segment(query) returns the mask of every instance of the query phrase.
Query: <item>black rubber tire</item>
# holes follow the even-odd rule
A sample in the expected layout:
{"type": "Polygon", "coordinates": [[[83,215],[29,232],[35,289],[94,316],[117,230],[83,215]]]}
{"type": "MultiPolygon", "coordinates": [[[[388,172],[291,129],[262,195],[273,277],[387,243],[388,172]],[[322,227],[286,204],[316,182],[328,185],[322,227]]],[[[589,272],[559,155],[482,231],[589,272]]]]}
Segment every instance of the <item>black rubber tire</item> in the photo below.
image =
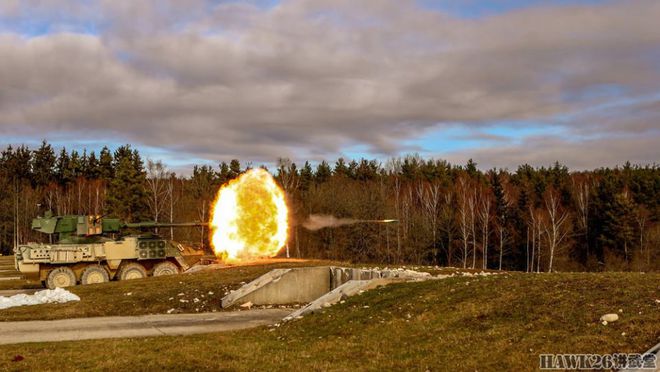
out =
{"type": "Polygon", "coordinates": [[[46,284],[49,289],[54,289],[58,287],[65,287],[76,286],[77,282],[75,274],[71,268],[65,266],[61,266],[63,267],[58,267],[50,271],[46,280],[46,284]]]}
{"type": "Polygon", "coordinates": [[[118,279],[121,280],[141,279],[147,277],[147,272],[145,268],[140,264],[135,262],[131,262],[121,266],[118,273],[118,279]]]}
{"type": "Polygon", "coordinates": [[[169,275],[175,275],[179,273],[179,268],[173,263],[169,261],[159,262],[154,268],[153,271],[153,276],[155,277],[169,275]]]}
{"type": "Polygon", "coordinates": [[[109,274],[102,266],[94,264],[95,265],[90,265],[85,268],[82,274],[81,279],[81,284],[84,285],[102,283],[109,282],[109,274]]]}

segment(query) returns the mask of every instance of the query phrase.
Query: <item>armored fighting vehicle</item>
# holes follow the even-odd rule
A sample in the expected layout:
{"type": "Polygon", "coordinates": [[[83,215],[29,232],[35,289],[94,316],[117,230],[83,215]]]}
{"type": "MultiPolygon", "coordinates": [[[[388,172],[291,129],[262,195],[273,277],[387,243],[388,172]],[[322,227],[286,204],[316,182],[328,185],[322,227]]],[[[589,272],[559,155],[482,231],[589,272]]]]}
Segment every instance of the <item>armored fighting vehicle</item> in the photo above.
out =
{"type": "Polygon", "coordinates": [[[147,222],[137,223],[125,223],[118,219],[100,216],[78,215],[55,216],[47,212],[44,217],[38,217],[32,220],[32,229],[50,235],[51,243],[29,243],[15,247],[15,266],[28,280],[39,281],[48,288],[63,287],[106,282],[110,280],[125,280],[157,276],[177,274],[190,268],[191,256],[202,256],[202,252],[164,238],[152,232],[142,232],[135,234],[121,235],[128,230],[138,231],[149,229],[171,227],[193,227],[207,225],[202,223],[180,223],[176,224],[147,222]]]}

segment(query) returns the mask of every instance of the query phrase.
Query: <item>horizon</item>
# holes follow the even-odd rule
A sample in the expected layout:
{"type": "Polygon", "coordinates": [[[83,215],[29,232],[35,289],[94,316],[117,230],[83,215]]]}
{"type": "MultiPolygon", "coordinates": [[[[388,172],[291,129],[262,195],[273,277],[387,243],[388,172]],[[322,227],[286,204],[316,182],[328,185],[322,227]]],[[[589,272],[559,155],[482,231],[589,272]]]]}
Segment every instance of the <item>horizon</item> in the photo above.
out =
{"type": "MultiPolygon", "coordinates": [[[[145,169],[147,168],[147,161],[161,162],[165,167],[165,171],[173,173],[178,177],[190,178],[195,167],[209,166],[212,171],[218,171],[223,162],[229,165],[231,161],[238,160],[242,171],[254,168],[265,168],[269,173],[276,174],[280,160],[287,161],[294,163],[299,171],[308,162],[315,172],[317,168],[324,160],[333,171],[337,163],[341,158],[347,166],[352,162],[360,163],[362,161],[376,161],[380,169],[391,170],[391,163],[395,161],[402,161],[406,159],[413,158],[423,162],[445,162],[452,168],[459,168],[464,169],[471,161],[477,170],[485,174],[492,170],[507,172],[514,175],[520,167],[529,166],[537,170],[542,169],[552,169],[558,166],[566,168],[570,174],[584,172],[593,172],[602,169],[622,169],[628,166],[635,168],[656,168],[660,166],[657,162],[647,163],[634,163],[627,160],[613,166],[605,166],[590,168],[573,168],[563,163],[556,161],[546,164],[534,165],[522,162],[514,167],[485,167],[470,158],[465,163],[457,163],[441,158],[422,156],[418,153],[406,153],[384,159],[359,157],[351,158],[342,157],[323,159],[316,161],[305,160],[299,161],[284,158],[264,163],[255,163],[234,158],[230,159],[222,159],[215,161],[205,161],[198,164],[190,164],[190,167],[176,168],[170,166],[157,157],[145,156],[141,149],[130,144],[126,144],[116,147],[107,147],[113,156],[118,147],[127,146],[139,153],[145,169]]],[[[56,147],[46,141],[46,144],[51,146],[56,157],[58,157],[64,148],[69,156],[75,151],[80,156],[89,155],[93,152],[97,158],[103,147],[91,149],[84,147],[81,152],[77,149],[67,149],[63,147],[56,147]]],[[[9,146],[13,149],[25,147],[32,153],[40,146],[30,146],[23,144],[9,144],[4,148],[0,148],[0,152],[7,150],[9,146]]]]}

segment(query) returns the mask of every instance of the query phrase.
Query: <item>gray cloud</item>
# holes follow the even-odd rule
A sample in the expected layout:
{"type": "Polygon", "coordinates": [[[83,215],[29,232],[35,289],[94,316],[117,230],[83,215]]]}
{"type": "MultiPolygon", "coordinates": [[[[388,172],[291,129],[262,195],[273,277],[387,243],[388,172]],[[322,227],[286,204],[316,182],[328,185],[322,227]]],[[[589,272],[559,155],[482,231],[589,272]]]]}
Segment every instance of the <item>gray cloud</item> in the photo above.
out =
{"type": "MultiPolygon", "coordinates": [[[[476,132],[495,121],[537,121],[566,128],[568,138],[525,139],[523,144],[500,144],[505,148],[471,150],[465,153],[437,154],[461,161],[482,156],[495,165],[519,163],[545,164],[558,160],[586,168],[629,160],[652,162],[659,158],[658,103],[643,101],[644,115],[636,114],[637,100],[659,93],[660,4],[655,1],[624,1],[598,5],[530,8],[474,21],[422,9],[413,1],[288,1],[267,10],[250,3],[221,3],[214,7],[201,0],[194,2],[164,1],[103,1],[67,11],[67,17],[56,17],[59,25],[93,18],[101,31],[99,35],[60,32],[29,38],[10,33],[0,34],[0,135],[46,137],[67,131],[83,138],[108,138],[167,149],[192,156],[211,159],[234,157],[262,163],[283,156],[318,159],[337,156],[349,146],[365,146],[377,156],[392,155],[411,149],[402,142],[418,137],[434,128],[460,123],[476,132]],[[612,145],[618,151],[598,157],[586,151],[612,145]],[[640,127],[649,128],[645,137],[634,137],[640,127]],[[623,96],[631,103],[607,106],[623,96]],[[598,138],[583,136],[596,130],[604,133],[598,138]],[[582,114],[593,106],[604,106],[602,110],[582,114]],[[569,120],[556,119],[559,114],[572,116],[569,120]]],[[[5,18],[20,19],[27,6],[38,15],[69,3],[52,0],[20,5],[6,2],[5,18]]]]}
{"type": "Polygon", "coordinates": [[[521,145],[512,144],[505,147],[490,147],[449,153],[445,157],[450,161],[461,163],[466,159],[472,158],[481,168],[508,168],[514,171],[518,165],[529,164],[548,166],[552,165],[557,159],[561,159],[561,163],[571,168],[580,169],[590,169],[594,167],[607,166],[611,167],[623,165],[627,161],[636,164],[658,164],[658,142],[657,137],[643,138],[601,138],[576,141],[552,136],[548,137],[536,137],[530,138],[521,145]]]}

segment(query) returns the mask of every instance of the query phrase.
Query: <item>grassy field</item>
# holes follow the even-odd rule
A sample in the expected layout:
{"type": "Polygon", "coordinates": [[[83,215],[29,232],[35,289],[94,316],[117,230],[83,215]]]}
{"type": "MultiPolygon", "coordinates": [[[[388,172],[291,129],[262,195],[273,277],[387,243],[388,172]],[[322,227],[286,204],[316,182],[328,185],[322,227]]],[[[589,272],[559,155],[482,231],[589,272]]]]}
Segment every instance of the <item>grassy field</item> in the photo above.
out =
{"type": "MultiPolygon", "coordinates": [[[[643,352],[660,341],[660,291],[660,274],[618,273],[584,273],[538,274],[511,273],[485,277],[457,277],[436,281],[389,285],[349,299],[344,303],[287,324],[229,333],[174,337],[12,345],[0,347],[0,369],[16,370],[73,369],[115,370],[126,369],[155,370],[304,370],[446,370],[515,371],[537,370],[539,353],[594,353],[643,352]],[[600,315],[618,312],[621,320],[604,326],[599,321],[600,315]]],[[[137,294],[139,289],[152,294],[137,299],[126,295],[125,303],[112,305],[119,314],[138,313],[138,306],[153,306],[154,310],[163,310],[169,305],[151,305],[174,292],[220,291],[218,282],[227,279],[235,283],[268,268],[237,268],[230,271],[183,276],[179,288],[161,289],[157,282],[107,284],[137,294]]],[[[59,312],[56,307],[79,306],[89,315],[94,315],[90,304],[56,305],[41,308],[41,312],[59,312]]],[[[21,318],[16,312],[12,318],[21,318]]],[[[97,297],[93,301],[106,301],[97,297]]]]}
{"type": "MultiPolygon", "coordinates": [[[[49,320],[79,317],[136,315],[172,313],[188,313],[218,311],[227,311],[220,306],[222,297],[230,291],[238,288],[244,284],[275,268],[328,265],[362,266],[330,261],[310,260],[272,260],[269,264],[252,264],[186,274],[120,282],[116,281],[96,285],[70,287],[66,289],[80,296],[81,301],[62,304],[51,304],[36,306],[11,308],[0,311],[0,321],[41,320],[49,320]]],[[[38,284],[21,281],[1,281],[0,289],[12,289],[43,288],[38,284]]],[[[433,274],[455,272],[457,269],[435,269],[431,267],[413,267],[433,274]]]]}
{"type": "MultiPolygon", "coordinates": [[[[275,268],[305,266],[328,265],[333,263],[328,261],[301,260],[292,262],[281,262],[263,265],[239,266],[195,273],[118,282],[114,282],[66,288],[81,298],[80,302],[71,302],[63,304],[49,304],[36,306],[18,307],[0,310],[0,321],[35,320],[46,320],[83,317],[158,314],[170,312],[185,313],[217,311],[224,310],[220,307],[221,299],[226,293],[239,287],[243,284],[275,268]]],[[[24,288],[34,286],[23,282],[17,282],[13,288],[24,288]]]]}

